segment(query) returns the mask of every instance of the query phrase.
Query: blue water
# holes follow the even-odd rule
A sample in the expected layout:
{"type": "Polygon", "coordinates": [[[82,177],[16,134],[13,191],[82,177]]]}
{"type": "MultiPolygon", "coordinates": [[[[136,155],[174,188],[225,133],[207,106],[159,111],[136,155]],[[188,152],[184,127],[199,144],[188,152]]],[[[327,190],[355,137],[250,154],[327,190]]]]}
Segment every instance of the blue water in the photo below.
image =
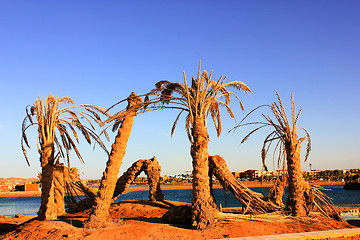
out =
{"type": "MultiPolygon", "coordinates": [[[[15,198],[0,198],[0,215],[7,216],[14,216],[15,214],[32,215],[36,215],[41,203],[40,197],[19,197],[15,198]]],[[[360,191],[354,190],[344,190],[342,185],[328,185],[322,187],[330,190],[323,190],[329,197],[333,198],[333,204],[360,204],[360,191]]],[[[241,207],[241,205],[229,191],[226,192],[222,189],[214,189],[214,193],[217,204],[220,204],[224,207],[241,207]]],[[[192,198],[192,190],[164,190],[165,199],[171,201],[191,202],[192,198]]],[[[133,191],[120,196],[116,201],[120,201],[133,199],[138,200],[148,200],[149,192],[147,191],[133,191]]],[[[260,187],[256,188],[250,188],[255,191],[267,195],[270,188],[268,187],[260,187]]],[[[284,200],[286,199],[287,193],[285,193],[284,200]]]]}
{"type": "Polygon", "coordinates": [[[32,215],[36,215],[41,203],[41,198],[39,197],[9,197],[7,198],[0,198],[0,215],[7,216],[14,216],[15,214],[32,215]]]}

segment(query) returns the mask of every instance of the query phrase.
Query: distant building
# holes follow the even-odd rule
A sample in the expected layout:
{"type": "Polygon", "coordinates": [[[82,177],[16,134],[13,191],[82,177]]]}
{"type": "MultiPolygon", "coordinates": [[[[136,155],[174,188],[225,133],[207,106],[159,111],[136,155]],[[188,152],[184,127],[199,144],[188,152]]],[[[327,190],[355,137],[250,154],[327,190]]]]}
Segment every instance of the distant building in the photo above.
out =
{"type": "Polygon", "coordinates": [[[240,173],[240,178],[257,178],[261,176],[261,171],[252,169],[251,169],[240,173]]]}
{"type": "Polygon", "coordinates": [[[9,192],[13,190],[14,189],[14,185],[0,185],[0,192],[9,192]]]}
{"type": "Polygon", "coordinates": [[[15,185],[13,189],[15,191],[26,191],[24,192],[33,191],[40,191],[39,186],[39,184],[23,184],[19,185],[15,185]]]}
{"type": "Polygon", "coordinates": [[[313,170],[309,171],[304,171],[305,175],[308,176],[314,176],[318,175],[321,171],[322,170],[313,170]]]}
{"type": "Polygon", "coordinates": [[[40,190],[39,185],[40,184],[25,184],[25,189],[23,189],[27,192],[28,191],[38,191],[40,190]]]}
{"type": "Polygon", "coordinates": [[[239,172],[232,172],[232,174],[233,174],[235,178],[240,178],[241,173],[239,172]]]}
{"type": "Polygon", "coordinates": [[[243,172],[233,172],[233,175],[238,178],[253,178],[268,177],[272,177],[280,175],[278,171],[269,171],[257,170],[251,169],[243,172]]]}

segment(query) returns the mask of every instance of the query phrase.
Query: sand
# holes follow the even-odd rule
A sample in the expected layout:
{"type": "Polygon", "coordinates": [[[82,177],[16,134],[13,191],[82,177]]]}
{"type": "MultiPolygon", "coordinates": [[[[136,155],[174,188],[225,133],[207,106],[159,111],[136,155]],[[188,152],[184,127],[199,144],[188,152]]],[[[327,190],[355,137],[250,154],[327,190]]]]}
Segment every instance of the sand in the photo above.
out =
{"type": "MultiPolygon", "coordinates": [[[[240,214],[230,214],[222,213],[217,219],[215,225],[208,229],[199,231],[190,229],[185,225],[167,223],[163,218],[164,214],[168,211],[170,206],[186,205],[186,203],[167,201],[154,203],[147,201],[130,200],[117,203],[112,205],[110,212],[112,220],[112,224],[106,228],[102,229],[85,229],[82,227],[89,214],[89,210],[75,214],[67,214],[61,217],[56,221],[40,221],[36,220],[35,216],[5,217],[0,217],[0,239],[96,239],[124,239],[128,240],[137,239],[206,239],[229,238],[289,233],[303,232],[360,227],[359,221],[349,221],[349,223],[345,223],[323,218],[317,214],[311,216],[314,218],[298,219],[279,215],[260,218],[255,216],[245,218],[240,214]]],[[[191,184],[162,185],[162,190],[187,189],[191,189],[191,184]]],[[[148,190],[148,186],[132,186],[128,191],[148,190]]],[[[358,206],[340,206],[339,209],[345,211],[358,206]]],[[[236,212],[236,209],[224,209],[223,212],[236,212]]],[[[360,239],[359,235],[349,239],[360,239]]],[[[337,239],[346,239],[344,238],[334,238],[337,239]]]]}
{"type": "Polygon", "coordinates": [[[170,206],[184,205],[185,203],[169,201],[159,202],[154,203],[147,201],[130,200],[117,203],[112,205],[110,213],[113,222],[109,227],[102,229],[85,229],[81,227],[88,216],[89,210],[80,213],[72,214],[67,214],[61,217],[56,221],[39,221],[32,217],[22,217],[18,218],[10,217],[3,217],[0,221],[0,239],[97,239],[124,239],[128,240],[137,239],[204,239],[229,238],[275,234],[315,231],[333,229],[351,228],[359,225],[340,222],[323,218],[317,214],[313,218],[299,219],[279,215],[273,216],[268,216],[265,220],[254,216],[251,218],[243,219],[241,214],[222,214],[213,227],[199,231],[190,229],[185,225],[170,224],[165,222],[162,217],[168,210],[170,206]],[[241,219],[236,219],[236,215],[241,219]]]}

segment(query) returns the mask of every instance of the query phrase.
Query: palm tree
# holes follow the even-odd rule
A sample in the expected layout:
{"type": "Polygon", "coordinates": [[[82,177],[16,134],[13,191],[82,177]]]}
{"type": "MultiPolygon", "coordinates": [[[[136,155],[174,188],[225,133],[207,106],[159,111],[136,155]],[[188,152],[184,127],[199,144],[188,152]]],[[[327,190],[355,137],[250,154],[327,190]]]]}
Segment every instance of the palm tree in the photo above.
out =
{"type": "MultiPolygon", "coordinates": [[[[291,123],[288,119],[280,96],[277,92],[279,104],[275,102],[270,106],[264,105],[269,107],[275,119],[274,120],[269,116],[263,115],[266,121],[262,122],[241,123],[234,128],[247,125],[256,125],[257,127],[244,137],[241,143],[244,143],[253,133],[262,128],[268,126],[272,127],[274,130],[265,138],[261,152],[262,160],[265,167],[265,159],[272,143],[277,142],[274,149],[279,151],[278,160],[278,164],[285,163],[288,173],[288,187],[289,193],[286,207],[287,207],[294,216],[299,216],[306,215],[308,211],[306,204],[306,193],[310,188],[308,184],[304,179],[302,174],[301,167],[300,149],[303,142],[307,141],[305,161],[307,160],[311,147],[311,141],[309,133],[303,128],[297,126],[297,123],[301,110],[295,115],[295,106],[292,94],[291,96],[291,123]],[[305,136],[300,138],[298,136],[298,131],[299,129],[305,132],[305,136]]],[[[249,113],[243,120],[257,108],[249,113]]]]}
{"type": "Polygon", "coordinates": [[[104,109],[95,105],[75,105],[74,101],[69,97],[55,97],[50,94],[45,101],[42,97],[35,100],[34,105],[26,107],[26,114],[22,126],[22,135],[21,144],[24,155],[29,166],[30,164],[27,156],[26,147],[30,148],[26,133],[30,127],[35,126],[38,132],[37,141],[37,147],[40,154],[40,161],[42,169],[41,180],[42,186],[41,205],[38,214],[39,219],[44,220],[52,220],[57,218],[57,205],[55,197],[55,180],[56,172],[64,170],[63,166],[59,165],[60,158],[67,160],[67,164],[70,165],[70,158],[69,156],[70,150],[73,150],[82,163],[84,161],[75,143],[79,143],[77,129],[83,135],[88,143],[91,144],[91,139],[93,139],[107,152],[105,147],[101,140],[95,132],[95,128],[91,122],[101,123],[100,117],[95,111],[105,113],[104,109]],[[69,106],[63,108],[63,104],[68,104],[69,106]],[[83,125],[86,124],[90,126],[83,125]]]}
{"type": "Polygon", "coordinates": [[[218,138],[222,130],[220,111],[220,107],[224,107],[227,111],[230,117],[234,118],[233,112],[230,106],[232,95],[239,103],[242,110],[243,105],[235,93],[230,91],[229,88],[250,92],[250,90],[243,82],[235,81],[225,83],[226,77],[221,76],[217,81],[212,80],[212,71],[210,75],[205,71],[201,74],[201,61],[199,67],[197,78],[192,77],[191,86],[188,85],[186,77],[184,72],[184,83],[174,83],[167,81],[161,81],[155,84],[156,88],[151,93],[158,97],[149,102],[156,104],[161,103],[160,109],[176,109],[180,111],[174,123],[171,131],[171,135],[173,134],[180,116],[182,113],[186,113],[186,128],[188,137],[191,143],[191,148],[190,152],[193,160],[193,189],[192,212],[192,226],[196,229],[203,229],[212,224],[214,219],[214,212],[216,207],[210,192],[209,163],[208,160],[208,144],[209,138],[207,130],[208,117],[210,115],[216,129],[218,138]]]}
{"type": "Polygon", "coordinates": [[[113,201],[113,196],[121,164],[126,151],[127,144],[131,131],[135,116],[142,105],[142,99],[133,92],[127,99],[128,105],[125,110],[122,111],[105,121],[104,123],[113,122],[113,130],[119,129],[112,147],[100,185],[99,190],[95,199],[95,203],[91,210],[90,216],[84,227],[91,228],[99,228],[107,225],[109,218],[109,210],[110,206],[113,201]]]}

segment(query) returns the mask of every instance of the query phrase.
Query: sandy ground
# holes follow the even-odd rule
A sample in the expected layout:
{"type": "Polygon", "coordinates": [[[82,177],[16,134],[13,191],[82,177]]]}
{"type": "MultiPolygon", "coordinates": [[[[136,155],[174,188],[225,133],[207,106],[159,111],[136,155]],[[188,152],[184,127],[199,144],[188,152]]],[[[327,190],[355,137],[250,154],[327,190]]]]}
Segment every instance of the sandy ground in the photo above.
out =
{"type": "Polygon", "coordinates": [[[73,214],[67,214],[61,217],[56,221],[39,221],[32,217],[22,217],[18,218],[10,217],[3,217],[0,221],[0,239],[97,239],[127,239],[125,240],[139,239],[206,239],[229,238],[288,233],[315,231],[333,229],[350,228],[356,226],[360,227],[358,222],[350,224],[322,218],[322,217],[315,213],[311,218],[304,218],[300,219],[287,216],[273,214],[269,214],[261,216],[246,216],[239,214],[220,213],[214,226],[205,230],[199,231],[189,229],[187,225],[171,224],[164,222],[163,216],[171,206],[185,205],[185,203],[169,201],[159,202],[155,202],[130,200],[117,203],[112,205],[110,213],[113,222],[109,227],[101,229],[86,229],[82,228],[84,221],[88,218],[89,211],[73,214]]]}
{"type": "MultiPolygon", "coordinates": [[[[224,209],[223,212],[232,212],[230,213],[220,213],[213,227],[200,231],[192,230],[186,225],[167,223],[163,217],[168,211],[171,206],[186,205],[186,203],[167,201],[154,203],[147,201],[142,201],[131,200],[118,203],[112,205],[110,212],[113,223],[106,228],[100,229],[85,229],[82,227],[89,214],[89,210],[75,214],[67,214],[61,217],[56,221],[40,221],[36,220],[35,216],[4,217],[0,217],[0,239],[95,239],[125,239],[127,240],[138,239],[208,239],[229,238],[287,233],[304,232],[357,227],[360,227],[360,221],[349,221],[345,223],[323,218],[317,214],[313,214],[311,218],[304,218],[300,219],[287,216],[270,214],[261,216],[245,216],[241,214],[235,214],[240,209],[224,209]]],[[[167,184],[162,186],[162,190],[181,189],[191,189],[191,184],[181,184],[171,185],[167,184]]],[[[339,211],[348,211],[352,209],[359,209],[360,205],[353,205],[351,206],[339,206],[339,211]]],[[[148,186],[132,186],[128,191],[148,190],[148,186]]],[[[255,185],[247,184],[249,187],[260,186],[259,184],[255,185]]],[[[359,236],[348,239],[360,239],[359,236]]]]}

